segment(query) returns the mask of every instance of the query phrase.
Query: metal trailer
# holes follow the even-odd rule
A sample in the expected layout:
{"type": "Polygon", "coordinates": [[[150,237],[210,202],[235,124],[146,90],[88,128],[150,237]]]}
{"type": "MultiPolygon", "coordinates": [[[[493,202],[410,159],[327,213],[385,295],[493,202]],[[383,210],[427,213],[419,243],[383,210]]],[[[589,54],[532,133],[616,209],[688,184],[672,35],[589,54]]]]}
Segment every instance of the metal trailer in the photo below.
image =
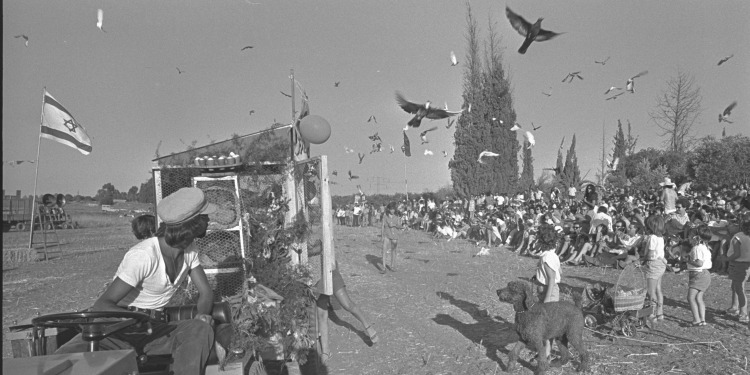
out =
{"type": "MultiPolygon", "coordinates": [[[[41,203],[37,202],[37,211],[34,217],[34,228],[47,230],[58,229],[73,229],[77,226],[72,222],[70,215],[67,215],[63,207],[66,202],[62,193],[55,196],[51,194],[46,194],[41,198],[41,203]]],[[[4,194],[3,205],[3,233],[13,229],[20,231],[26,231],[31,227],[32,207],[34,203],[32,198],[22,198],[20,189],[17,191],[15,196],[8,196],[4,194]]]]}

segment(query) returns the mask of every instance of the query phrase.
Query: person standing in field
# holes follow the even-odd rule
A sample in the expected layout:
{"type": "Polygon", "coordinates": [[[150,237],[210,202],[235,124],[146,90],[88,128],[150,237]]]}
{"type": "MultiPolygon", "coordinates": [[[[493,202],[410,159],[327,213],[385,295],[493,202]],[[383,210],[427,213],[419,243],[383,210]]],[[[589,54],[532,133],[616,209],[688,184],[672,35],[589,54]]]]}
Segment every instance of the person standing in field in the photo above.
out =
{"type": "Polygon", "coordinates": [[[708,227],[704,226],[697,229],[697,233],[690,238],[690,242],[692,246],[691,251],[687,258],[687,263],[689,275],[688,294],[687,298],[693,315],[693,321],[690,326],[706,326],[705,313],[704,293],[710,285],[711,281],[711,276],[708,271],[712,268],[711,253],[706,244],[712,238],[712,233],[708,227]]]}
{"type": "Polygon", "coordinates": [[[401,223],[400,217],[396,213],[396,206],[394,202],[390,202],[386,208],[386,213],[383,218],[381,228],[381,234],[383,242],[382,251],[382,267],[380,270],[381,275],[386,273],[386,254],[389,247],[390,247],[391,254],[390,267],[388,267],[392,272],[396,272],[395,263],[398,241],[398,237],[396,236],[395,229],[399,229],[404,230],[405,228],[401,223]]]}

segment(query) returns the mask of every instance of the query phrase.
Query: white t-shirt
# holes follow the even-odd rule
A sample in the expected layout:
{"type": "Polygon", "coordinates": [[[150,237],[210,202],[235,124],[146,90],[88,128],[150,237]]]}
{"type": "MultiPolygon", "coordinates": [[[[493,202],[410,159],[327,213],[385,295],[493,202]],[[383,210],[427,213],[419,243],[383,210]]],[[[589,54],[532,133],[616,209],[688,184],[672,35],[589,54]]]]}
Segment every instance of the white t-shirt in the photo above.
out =
{"type": "Polygon", "coordinates": [[[141,242],[132,247],[125,255],[117,270],[115,277],[135,288],[117,304],[124,306],[133,306],[144,309],[162,309],[169,301],[179,286],[187,276],[188,271],[200,266],[197,249],[192,246],[185,250],[183,259],[184,265],[181,269],[180,274],[175,278],[175,282],[171,283],[167,275],[166,268],[157,237],[152,237],[141,242]]]}
{"type": "Polygon", "coordinates": [[[648,238],[648,251],[655,251],[656,255],[655,259],[664,258],[665,254],[664,253],[664,238],[654,235],[650,235],[648,238]]]}
{"type": "Polygon", "coordinates": [[[546,277],[546,273],[544,271],[544,264],[547,264],[555,273],[555,282],[558,283],[561,281],[561,276],[560,261],[558,256],[555,252],[555,248],[542,252],[540,257],[536,274],[536,278],[541,284],[548,285],[546,277]]]}
{"type": "Polygon", "coordinates": [[[698,260],[702,260],[704,264],[700,267],[693,266],[692,264],[688,264],[688,270],[707,270],[712,268],[712,263],[711,259],[712,255],[710,251],[707,246],[701,243],[695,246],[691,249],[690,256],[693,261],[698,260]]]}

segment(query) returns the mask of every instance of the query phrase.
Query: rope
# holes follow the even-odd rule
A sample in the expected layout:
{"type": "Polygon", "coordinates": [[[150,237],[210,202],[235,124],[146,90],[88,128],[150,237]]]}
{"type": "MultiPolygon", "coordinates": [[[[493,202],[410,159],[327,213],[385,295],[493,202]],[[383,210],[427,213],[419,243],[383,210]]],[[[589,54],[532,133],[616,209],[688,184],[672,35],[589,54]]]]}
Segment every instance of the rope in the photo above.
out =
{"type": "Polygon", "coordinates": [[[703,344],[713,344],[718,343],[723,349],[728,351],[724,345],[720,341],[700,342],[673,343],[667,342],[659,342],[646,340],[642,340],[625,337],[613,335],[598,331],[592,329],[587,327],[583,327],[586,329],[595,333],[616,338],[645,343],[663,345],[680,345],[703,344]]]}

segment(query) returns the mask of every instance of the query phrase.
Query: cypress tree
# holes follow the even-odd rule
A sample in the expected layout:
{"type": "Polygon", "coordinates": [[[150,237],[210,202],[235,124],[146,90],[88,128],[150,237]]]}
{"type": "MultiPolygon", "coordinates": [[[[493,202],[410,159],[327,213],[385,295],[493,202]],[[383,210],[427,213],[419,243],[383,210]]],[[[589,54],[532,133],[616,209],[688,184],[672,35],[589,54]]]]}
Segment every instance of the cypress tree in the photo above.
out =
{"type": "Polygon", "coordinates": [[[576,140],[576,136],[574,133],[571,145],[567,152],[563,172],[565,186],[577,186],[581,183],[580,172],[577,157],[575,150],[576,140]]]}

